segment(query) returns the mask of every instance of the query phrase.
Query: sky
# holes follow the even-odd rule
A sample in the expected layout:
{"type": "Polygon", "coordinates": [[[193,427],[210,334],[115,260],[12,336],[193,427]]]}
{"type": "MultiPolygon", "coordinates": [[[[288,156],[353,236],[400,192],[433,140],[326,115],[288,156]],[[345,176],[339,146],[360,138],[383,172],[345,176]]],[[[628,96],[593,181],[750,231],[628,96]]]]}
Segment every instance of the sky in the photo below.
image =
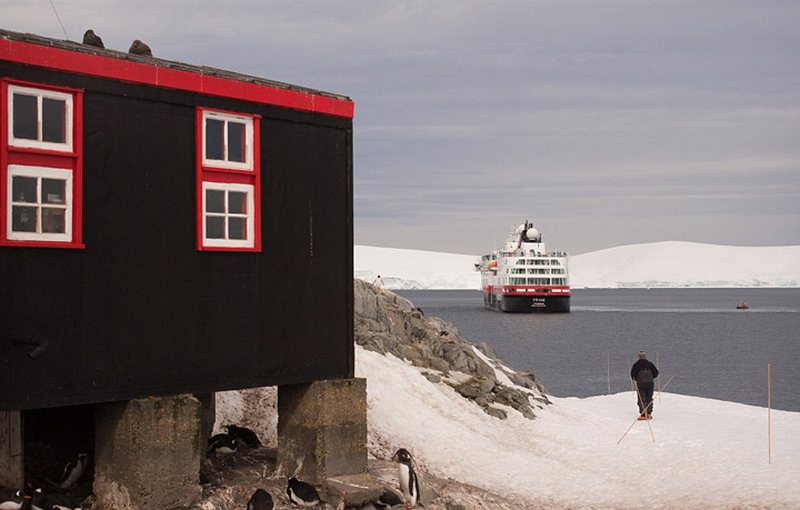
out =
{"type": "Polygon", "coordinates": [[[550,247],[576,254],[622,245],[672,240],[741,246],[800,246],[800,1],[530,1],[483,2],[467,0],[393,1],[173,1],[0,0],[0,28],[65,39],[56,9],[69,39],[80,40],[85,29],[93,28],[109,48],[125,51],[136,37],[146,42],[157,57],[226,69],[350,96],[354,101],[354,220],[355,244],[467,254],[485,254],[500,246],[512,224],[532,219],[550,247]]]}

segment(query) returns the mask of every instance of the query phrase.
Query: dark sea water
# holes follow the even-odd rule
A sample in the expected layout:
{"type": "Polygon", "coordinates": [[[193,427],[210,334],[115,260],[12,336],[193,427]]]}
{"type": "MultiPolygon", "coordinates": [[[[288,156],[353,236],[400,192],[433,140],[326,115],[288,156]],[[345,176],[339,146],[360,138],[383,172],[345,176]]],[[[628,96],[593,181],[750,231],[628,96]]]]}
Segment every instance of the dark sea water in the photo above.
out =
{"type": "Polygon", "coordinates": [[[410,299],[428,315],[438,316],[454,324],[470,342],[489,342],[499,355],[515,369],[531,371],[543,381],[552,395],[582,397],[609,393],[607,364],[610,368],[610,392],[615,393],[630,389],[629,369],[640,349],[647,351],[649,360],[656,362],[661,373],[657,383],[663,385],[674,376],[666,391],[767,407],[768,394],[768,363],[771,367],[772,408],[800,412],[800,289],[575,289],[572,295],[572,312],[568,314],[507,314],[484,309],[480,291],[396,291],[399,295],[410,299]],[[734,309],[740,302],[747,302],[751,309],[744,311],[734,309]]]}

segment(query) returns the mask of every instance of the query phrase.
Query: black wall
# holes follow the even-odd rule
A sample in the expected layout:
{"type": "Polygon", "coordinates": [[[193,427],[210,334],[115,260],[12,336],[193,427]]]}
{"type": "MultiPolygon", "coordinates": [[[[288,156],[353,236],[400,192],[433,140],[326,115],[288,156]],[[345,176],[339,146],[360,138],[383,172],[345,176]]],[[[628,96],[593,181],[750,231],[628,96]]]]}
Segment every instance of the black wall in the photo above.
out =
{"type": "Polygon", "coordinates": [[[1,62],[0,76],[84,89],[83,250],[0,247],[0,409],[32,409],[189,392],[201,392],[349,377],[353,374],[352,307],[352,120],[274,107],[50,71],[1,62]],[[196,248],[195,163],[195,106],[204,106],[261,115],[261,253],[198,252],[196,248]],[[19,340],[48,340],[47,350],[30,359],[19,340]]]}

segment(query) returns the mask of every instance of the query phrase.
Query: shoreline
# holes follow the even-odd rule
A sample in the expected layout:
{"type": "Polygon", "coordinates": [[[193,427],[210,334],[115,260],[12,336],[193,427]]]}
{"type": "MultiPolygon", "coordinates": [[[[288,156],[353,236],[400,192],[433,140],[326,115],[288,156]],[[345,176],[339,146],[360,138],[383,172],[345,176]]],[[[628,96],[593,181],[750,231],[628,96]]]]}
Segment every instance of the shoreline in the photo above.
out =
{"type": "MultiPolygon", "coordinates": [[[[800,412],[771,409],[772,463],[767,462],[767,407],[664,391],[655,401],[653,421],[637,422],[638,409],[630,391],[584,397],[554,397],[546,393],[547,402],[530,399],[533,417],[496,400],[489,405],[504,411],[501,420],[475,399],[463,394],[450,364],[447,378],[432,369],[436,340],[427,349],[420,346],[444,333],[444,338],[481,352],[445,320],[421,314],[412,302],[389,291],[376,291],[371,285],[356,281],[356,376],[367,378],[370,455],[387,459],[395,447],[409,448],[423,470],[438,478],[454,480],[521,503],[522,508],[630,510],[648,507],[665,509],[800,508],[800,488],[794,481],[800,477],[800,412]],[[417,346],[405,357],[404,345],[417,346]],[[401,345],[382,344],[393,338],[401,345]]],[[[493,375],[482,374],[502,385],[513,385],[511,367],[484,350],[479,356],[491,359],[493,375]]],[[[544,385],[532,374],[528,375],[543,389],[544,385]]]]}

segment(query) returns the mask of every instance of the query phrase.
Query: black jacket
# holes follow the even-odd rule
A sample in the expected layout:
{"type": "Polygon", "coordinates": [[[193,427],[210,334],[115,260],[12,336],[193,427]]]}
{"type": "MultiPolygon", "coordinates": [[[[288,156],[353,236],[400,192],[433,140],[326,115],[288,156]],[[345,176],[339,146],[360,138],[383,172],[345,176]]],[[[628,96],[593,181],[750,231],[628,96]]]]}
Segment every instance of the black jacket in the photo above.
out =
{"type": "Polygon", "coordinates": [[[646,359],[640,359],[634,363],[631,369],[631,379],[638,381],[638,376],[640,371],[645,369],[649,369],[652,373],[654,379],[658,376],[659,372],[655,365],[646,359]]]}

